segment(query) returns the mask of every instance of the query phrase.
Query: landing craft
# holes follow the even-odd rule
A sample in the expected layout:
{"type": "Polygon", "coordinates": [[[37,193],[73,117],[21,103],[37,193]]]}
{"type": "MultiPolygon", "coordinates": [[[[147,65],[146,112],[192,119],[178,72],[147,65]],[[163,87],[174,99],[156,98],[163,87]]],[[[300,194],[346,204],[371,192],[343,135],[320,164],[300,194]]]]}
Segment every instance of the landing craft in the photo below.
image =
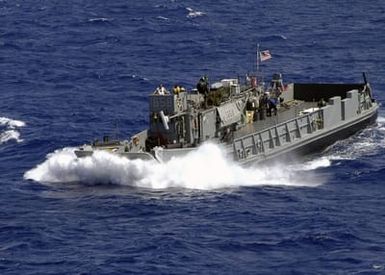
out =
{"type": "Polygon", "coordinates": [[[178,86],[169,92],[162,87],[162,91],[157,90],[149,96],[149,128],[135,135],[128,140],[110,141],[106,136],[103,141],[81,146],[75,152],[77,158],[91,156],[96,150],[105,150],[132,159],[167,161],[174,157],[183,156],[205,142],[210,142],[223,145],[229,157],[243,164],[262,163],[283,157],[303,155],[319,151],[338,140],[344,139],[376,121],[379,105],[372,96],[372,90],[364,75],[364,82],[349,84],[292,83],[284,86],[281,74],[275,74],[268,88],[254,76],[246,78],[243,82],[239,79],[224,79],[210,85],[207,77],[202,77],[196,88],[188,91],[178,86]]]}

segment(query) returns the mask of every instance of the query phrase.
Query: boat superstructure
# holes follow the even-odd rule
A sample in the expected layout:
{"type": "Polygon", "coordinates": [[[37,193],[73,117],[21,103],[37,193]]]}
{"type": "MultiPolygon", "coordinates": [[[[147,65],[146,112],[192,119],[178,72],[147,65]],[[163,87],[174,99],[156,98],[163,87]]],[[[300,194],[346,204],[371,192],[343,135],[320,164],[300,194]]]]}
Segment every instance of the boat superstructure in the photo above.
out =
{"type": "Polygon", "coordinates": [[[223,145],[229,157],[244,164],[261,162],[283,156],[304,154],[319,150],[339,139],[343,139],[375,121],[377,116],[378,105],[372,96],[372,90],[364,75],[364,83],[346,84],[312,83],[308,84],[298,83],[284,85],[281,74],[275,74],[267,88],[256,76],[248,76],[242,81],[237,78],[226,79],[210,84],[206,75],[200,79],[196,88],[188,91],[177,85],[169,92],[162,86],[149,95],[149,128],[133,136],[130,140],[110,141],[107,137],[101,142],[81,146],[75,152],[78,157],[90,156],[97,150],[106,150],[133,159],[166,161],[174,157],[182,156],[195,149],[201,144],[208,141],[223,145]]]}

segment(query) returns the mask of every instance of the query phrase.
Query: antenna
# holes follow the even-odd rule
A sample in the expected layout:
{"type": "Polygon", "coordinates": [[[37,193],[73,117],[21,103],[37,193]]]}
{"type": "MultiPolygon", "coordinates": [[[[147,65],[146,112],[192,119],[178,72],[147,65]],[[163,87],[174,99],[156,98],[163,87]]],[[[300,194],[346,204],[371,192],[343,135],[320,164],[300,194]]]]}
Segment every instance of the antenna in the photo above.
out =
{"type": "Polygon", "coordinates": [[[368,82],[367,81],[367,77],[366,72],[363,72],[362,75],[363,75],[364,83],[367,84],[368,82]]]}
{"type": "Polygon", "coordinates": [[[115,123],[115,127],[113,133],[113,137],[116,141],[117,140],[120,133],[119,124],[119,122],[116,118],[115,123]]]}

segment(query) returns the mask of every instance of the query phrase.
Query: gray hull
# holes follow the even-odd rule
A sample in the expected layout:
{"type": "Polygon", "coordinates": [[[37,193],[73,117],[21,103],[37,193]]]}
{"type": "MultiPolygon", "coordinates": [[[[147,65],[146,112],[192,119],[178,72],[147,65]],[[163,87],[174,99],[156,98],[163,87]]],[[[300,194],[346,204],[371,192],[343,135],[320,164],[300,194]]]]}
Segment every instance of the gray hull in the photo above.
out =
{"type": "Polygon", "coordinates": [[[373,123],[377,119],[378,104],[367,95],[360,93],[356,90],[352,90],[347,93],[347,97],[342,100],[340,96],[336,96],[329,99],[329,104],[319,108],[311,108],[309,112],[302,112],[302,115],[295,116],[275,125],[268,127],[264,130],[245,135],[235,139],[232,145],[235,159],[242,163],[258,162],[262,162],[283,157],[295,158],[302,155],[321,150],[337,140],[343,139],[353,134],[367,125],[373,123]]]}
{"type": "Polygon", "coordinates": [[[345,139],[353,135],[368,126],[376,124],[377,114],[377,108],[366,115],[355,120],[338,127],[318,133],[312,137],[309,137],[284,148],[277,148],[267,155],[248,158],[239,161],[244,165],[258,164],[269,164],[273,162],[279,162],[296,161],[304,156],[320,152],[337,141],[345,139]]]}
{"type": "MultiPolygon", "coordinates": [[[[281,135],[280,142],[276,134],[280,128],[285,129],[289,128],[290,120],[262,131],[253,133],[245,137],[235,140],[233,144],[226,147],[227,155],[237,161],[242,165],[263,164],[268,164],[277,161],[297,160],[299,157],[322,151],[323,149],[339,140],[344,139],[354,134],[368,126],[375,124],[377,117],[378,105],[376,104],[370,110],[352,120],[338,124],[334,127],[316,130],[311,133],[304,133],[299,137],[294,138],[290,141],[283,141],[285,134],[281,135]],[[263,142],[256,142],[257,137],[263,142]],[[268,136],[264,140],[263,136],[268,136]],[[243,148],[241,147],[243,142],[243,148]]],[[[157,151],[156,158],[160,161],[167,161],[174,157],[182,157],[197,148],[187,148],[185,149],[162,149],[157,151]]],[[[307,132],[306,125],[299,131],[307,132]]],[[[294,128],[291,132],[295,132],[294,128]]]]}

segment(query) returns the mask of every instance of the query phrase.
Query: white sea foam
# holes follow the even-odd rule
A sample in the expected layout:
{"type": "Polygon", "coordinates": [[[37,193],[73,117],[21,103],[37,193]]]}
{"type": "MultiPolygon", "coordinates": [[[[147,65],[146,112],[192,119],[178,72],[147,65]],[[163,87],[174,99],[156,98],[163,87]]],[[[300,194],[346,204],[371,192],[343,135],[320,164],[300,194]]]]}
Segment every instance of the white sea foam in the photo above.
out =
{"type": "Polygon", "coordinates": [[[21,142],[24,140],[20,139],[20,133],[15,129],[25,126],[25,122],[19,120],[15,120],[8,118],[4,117],[0,117],[0,126],[2,126],[2,128],[0,134],[0,144],[7,142],[11,140],[16,140],[17,142],[21,142]]]}
{"type": "Polygon", "coordinates": [[[196,11],[191,8],[187,7],[186,10],[190,12],[188,13],[187,17],[189,18],[193,18],[198,17],[205,15],[205,13],[200,11],[196,11]]]}
{"type": "Polygon", "coordinates": [[[160,20],[164,20],[165,21],[169,20],[169,18],[162,16],[157,16],[156,18],[160,20]]]}
{"type": "Polygon", "coordinates": [[[325,156],[330,160],[351,160],[359,158],[363,156],[367,156],[372,154],[376,154],[380,149],[385,149],[385,117],[378,117],[376,126],[370,127],[365,129],[361,132],[347,139],[339,141],[334,144],[328,148],[325,152],[325,156]]]}
{"type": "Polygon", "coordinates": [[[377,122],[381,125],[384,126],[385,122],[385,117],[380,116],[377,118],[377,122]]]}
{"type": "Polygon", "coordinates": [[[298,175],[298,169],[286,168],[281,166],[258,168],[244,168],[226,159],[222,150],[218,146],[211,144],[205,144],[196,150],[181,158],[174,158],[164,164],[153,161],[130,160],[105,152],[97,152],[91,157],[77,159],[73,152],[74,148],[64,148],[48,155],[46,161],[25,173],[24,178],[44,183],[67,182],[77,182],[85,184],[111,184],[132,186],[155,189],[178,188],[208,190],[246,186],[274,185],[293,186],[316,186],[323,183],[318,180],[310,181],[298,175]]]}
{"type": "Polygon", "coordinates": [[[0,134],[0,144],[7,142],[11,140],[16,140],[17,142],[21,142],[24,140],[20,139],[20,133],[18,131],[14,130],[7,130],[1,133],[0,134]]]}
{"type": "Polygon", "coordinates": [[[1,126],[5,126],[12,129],[20,127],[24,127],[25,126],[25,122],[18,120],[13,120],[9,118],[4,117],[0,117],[0,124],[1,126]]]}
{"type": "Polygon", "coordinates": [[[306,171],[315,170],[319,168],[322,168],[331,166],[332,162],[331,161],[328,157],[322,156],[323,157],[316,158],[308,161],[304,163],[295,164],[290,166],[291,170],[306,171]]]}
{"type": "Polygon", "coordinates": [[[90,22],[106,22],[111,21],[107,18],[99,17],[101,18],[91,18],[87,20],[90,22]]]}

